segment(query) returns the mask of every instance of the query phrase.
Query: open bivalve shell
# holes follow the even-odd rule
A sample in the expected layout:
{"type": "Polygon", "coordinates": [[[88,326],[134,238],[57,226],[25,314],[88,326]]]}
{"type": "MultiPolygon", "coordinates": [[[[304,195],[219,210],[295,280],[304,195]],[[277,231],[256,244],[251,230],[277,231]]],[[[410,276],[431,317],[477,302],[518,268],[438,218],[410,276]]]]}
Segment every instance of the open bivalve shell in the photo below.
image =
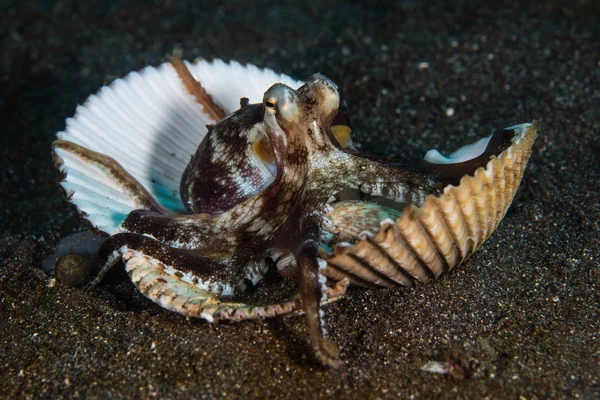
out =
{"type": "MultiPolygon", "coordinates": [[[[355,245],[344,244],[337,245],[330,254],[322,250],[321,255],[328,263],[326,275],[338,281],[346,277],[353,283],[367,285],[372,284],[388,287],[411,284],[416,281],[424,282],[437,277],[465,261],[494,231],[504,216],[513,199],[524,173],[536,135],[536,124],[519,125],[504,129],[504,134],[513,134],[510,145],[497,156],[492,156],[485,166],[477,169],[473,174],[462,177],[458,185],[447,185],[440,196],[428,195],[421,206],[409,205],[403,210],[401,216],[395,220],[388,219],[381,221],[379,232],[363,232],[355,245]]],[[[473,148],[467,152],[474,151],[476,155],[480,150],[473,148]]]]}

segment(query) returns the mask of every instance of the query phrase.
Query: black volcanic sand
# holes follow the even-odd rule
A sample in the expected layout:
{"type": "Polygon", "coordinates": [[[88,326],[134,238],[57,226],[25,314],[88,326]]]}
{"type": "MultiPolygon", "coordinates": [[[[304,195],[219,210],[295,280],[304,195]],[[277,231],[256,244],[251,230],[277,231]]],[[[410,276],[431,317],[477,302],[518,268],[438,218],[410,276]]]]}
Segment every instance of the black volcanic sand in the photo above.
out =
{"type": "MultiPolygon", "coordinates": [[[[524,2],[499,5],[435,2],[399,2],[391,6],[375,0],[365,6],[318,0],[311,5],[265,1],[215,7],[211,2],[174,2],[178,7],[148,6],[146,1],[101,2],[93,7],[80,1],[35,1],[4,6],[0,23],[1,133],[0,160],[0,397],[13,398],[139,398],[313,398],[600,398],[600,273],[599,267],[600,167],[600,7],[597,1],[547,2],[533,7],[524,2]],[[98,290],[86,292],[62,286],[38,267],[61,238],[88,227],[65,200],[50,155],[50,144],[74,109],[105,82],[149,64],[157,66],[176,45],[181,47],[186,58],[220,58],[269,67],[301,79],[320,71],[338,83],[345,93],[357,140],[365,150],[391,153],[406,145],[450,150],[507,125],[539,120],[539,135],[518,197],[497,231],[469,261],[434,284],[396,290],[353,289],[346,298],[326,308],[330,337],[340,346],[346,366],[338,371],[321,368],[309,350],[303,316],[296,315],[264,321],[210,324],[198,320],[188,321],[149,302],[134,290],[121,268],[114,272],[98,290]],[[449,361],[456,369],[450,376],[421,371],[427,361],[449,361]]],[[[254,297],[271,292],[260,287],[254,297]]]]}

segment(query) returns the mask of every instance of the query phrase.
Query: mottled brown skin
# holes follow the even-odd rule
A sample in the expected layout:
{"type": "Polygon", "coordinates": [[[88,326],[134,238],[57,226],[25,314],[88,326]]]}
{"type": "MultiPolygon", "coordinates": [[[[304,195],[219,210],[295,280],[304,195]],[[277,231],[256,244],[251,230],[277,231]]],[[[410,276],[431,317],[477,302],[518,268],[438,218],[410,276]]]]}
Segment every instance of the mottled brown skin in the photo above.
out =
{"type": "Polygon", "coordinates": [[[184,172],[180,186],[180,191],[184,205],[190,213],[221,213],[237,205],[263,191],[273,180],[274,171],[270,174],[266,166],[260,167],[266,163],[254,153],[254,144],[259,142],[264,136],[263,118],[264,112],[261,104],[246,105],[242,110],[228,117],[227,122],[216,127],[209,127],[210,131],[200,145],[184,172]]]}
{"type": "MultiPolygon", "coordinates": [[[[267,250],[274,249],[293,255],[297,267],[302,307],[306,313],[312,346],[317,357],[323,364],[334,367],[341,365],[336,346],[324,337],[320,311],[323,288],[320,281],[318,253],[328,199],[347,188],[365,188],[369,191],[385,191],[387,196],[403,202],[420,203],[426,194],[439,193],[442,188],[464,174],[472,171],[472,165],[456,165],[450,175],[439,173],[425,163],[409,163],[405,158],[395,162],[405,168],[395,168],[359,154],[340,145],[330,128],[340,116],[340,100],[336,85],[324,76],[315,74],[298,91],[282,84],[275,84],[265,94],[262,104],[246,105],[211,128],[182,177],[182,197],[191,215],[173,215],[155,207],[132,211],[121,226],[124,231],[109,238],[95,256],[85,262],[81,269],[81,277],[96,276],[94,282],[99,281],[108,269],[118,262],[124,251],[136,251],[177,268],[179,272],[191,273],[199,279],[212,279],[235,286],[244,276],[244,268],[250,261],[264,258],[267,250]],[[274,176],[266,181],[257,171],[256,140],[267,140],[271,150],[274,176]]],[[[155,204],[149,194],[140,192],[140,204],[155,204]]],[[[105,160],[109,169],[118,175],[120,166],[113,161],[105,160]]],[[[82,158],[95,156],[82,152],[82,158]]]]}

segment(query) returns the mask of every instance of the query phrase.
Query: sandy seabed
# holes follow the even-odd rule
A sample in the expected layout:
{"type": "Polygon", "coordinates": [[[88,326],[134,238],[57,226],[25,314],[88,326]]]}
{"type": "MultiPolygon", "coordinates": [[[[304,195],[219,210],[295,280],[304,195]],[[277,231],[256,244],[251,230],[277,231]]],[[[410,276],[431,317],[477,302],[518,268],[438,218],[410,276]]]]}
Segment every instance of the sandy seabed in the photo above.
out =
{"type": "Polygon", "coordinates": [[[149,5],[147,1],[97,2],[64,1],[8,2],[0,18],[0,132],[0,376],[1,398],[316,398],[600,398],[600,168],[596,159],[600,153],[600,4],[595,1],[516,3],[375,1],[366,3],[257,1],[238,4],[195,1],[149,5]],[[122,271],[116,271],[96,290],[89,292],[63,287],[38,267],[59,240],[73,232],[87,229],[61,191],[50,153],[51,141],[77,106],[105,82],[149,64],[157,65],[178,45],[187,58],[221,58],[271,68],[301,79],[319,71],[338,83],[346,98],[357,141],[365,150],[394,152],[406,145],[450,150],[500,128],[537,119],[539,135],[519,194],[497,231],[468,262],[433,284],[396,290],[352,289],[345,299],[326,307],[329,336],[340,346],[346,366],[338,371],[321,368],[309,349],[303,316],[295,315],[271,320],[214,324],[186,320],[153,304],[137,293],[122,271]],[[448,361],[462,370],[461,374],[441,375],[420,370],[427,361],[448,361]]]}

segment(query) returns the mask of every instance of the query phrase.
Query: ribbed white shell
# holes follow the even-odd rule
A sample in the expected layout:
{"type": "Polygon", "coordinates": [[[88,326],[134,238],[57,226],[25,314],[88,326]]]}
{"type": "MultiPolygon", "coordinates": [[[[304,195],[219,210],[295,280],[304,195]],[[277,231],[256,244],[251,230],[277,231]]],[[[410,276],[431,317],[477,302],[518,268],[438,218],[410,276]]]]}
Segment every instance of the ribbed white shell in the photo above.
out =
{"type": "MultiPolygon", "coordinates": [[[[77,107],[75,117],[67,119],[65,131],[57,133],[57,138],[69,141],[111,157],[144,186],[161,205],[174,212],[184,212],[179,193],[180,179],[187,164],[207,131],[206,125],[217,123],[202,112],[202,108],[187,92],[171,63],[164,63],[156,67],[147,67],[138,72],[131,72],[127,76],[101,88],[98,93],[89,97],[84,104],[77,107]]],[[[129,212],[140,206],[102,169],[61,148],[56,148],[55,153],[65,177],[61,185],[72,196],[71,200],[96,228],[109,234],[117,233],[119,225],[129,212]]],[[[247,97],[251,103],[261,102],[264,92],[275,83],[280,82],[296,88],[303,83],[285,75],[251,65],[243,66],[236,62],[227,63],[217,60],[212,62],[200,61],[186,64],[192,74],[212,97],[214,101],[229,113],[239,108],[240,98],[247,97]]]]}

